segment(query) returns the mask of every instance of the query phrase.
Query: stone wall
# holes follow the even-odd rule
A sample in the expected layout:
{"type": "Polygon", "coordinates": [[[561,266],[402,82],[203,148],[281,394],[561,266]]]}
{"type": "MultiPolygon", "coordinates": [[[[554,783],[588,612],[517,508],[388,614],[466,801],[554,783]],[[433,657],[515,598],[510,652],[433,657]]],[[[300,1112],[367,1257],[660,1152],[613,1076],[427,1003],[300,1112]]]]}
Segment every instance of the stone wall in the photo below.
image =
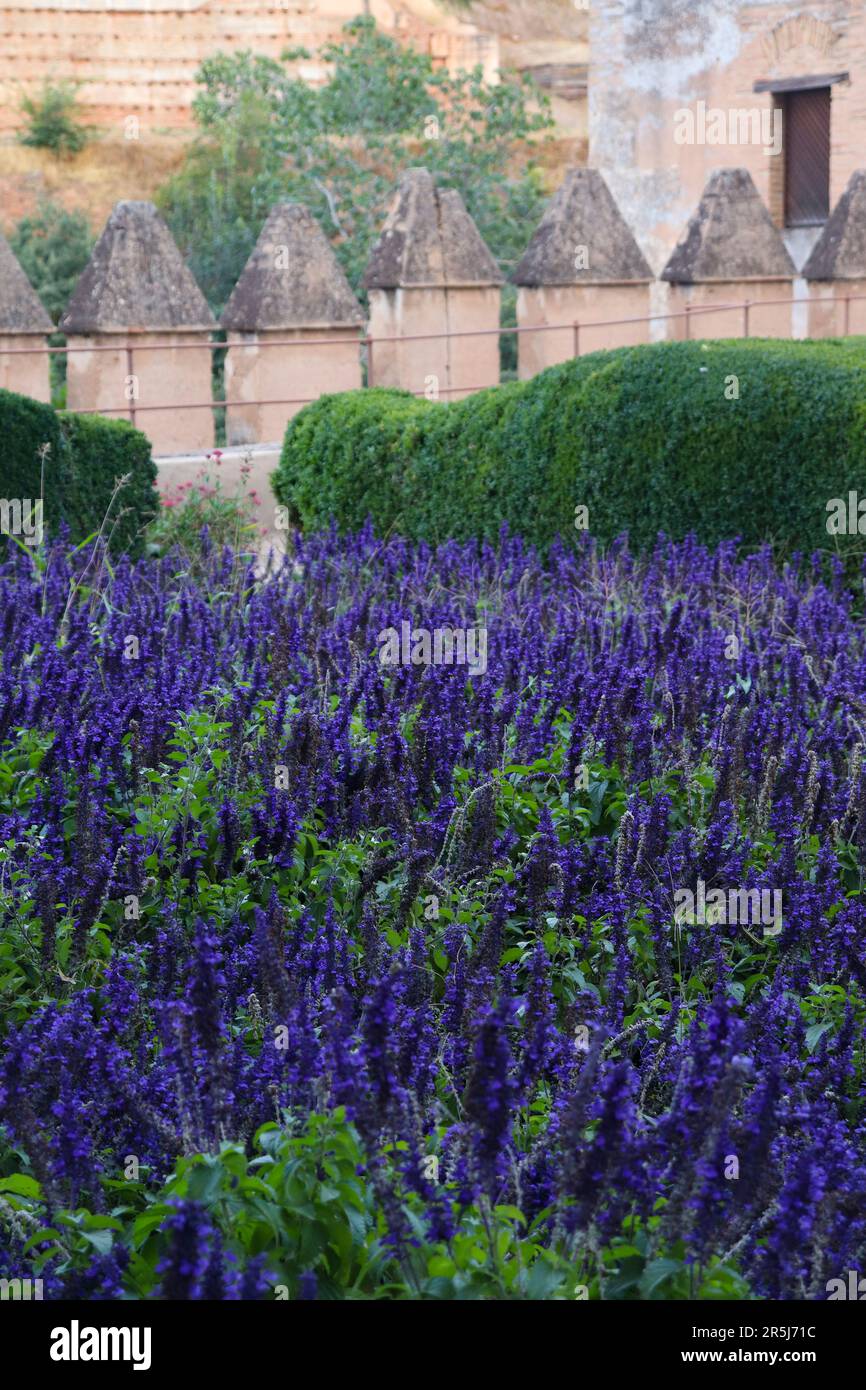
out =
{"type": "MultiPolygon", "coordinates": [[[[21,95],[38,93],[44,83],[67,79],[82,84],[78,100],[87,120],[100,126],[121,126],[126,117],[136,115],[145,134],[149,129],[190,125],[195,73],[203,59],[218,51],[248,49],[277,59],[286,47],[304,47],[314,53],[325,43],[339,39],[344,23],[364,12],[360,0],[0,0],[0,129],[19,125],[21,95]]],[[[430,53],[435,64],[454,70],[482,64],[489,79],[495,78],[499,60],[498,37],[426,0],[371,0],[370,11],[385,32],[430,53]]],[[[313,83],[322,82],[326,69],[316,57],[297,66],[297,73],[313,83]]]]}
{"type": "MultiPolygon", "coordinates": [[[[601,170],[655,272],[660,271],[714,167],[739,166],[747,168],[776,222],[780,224],[781,155],[768,153],[761,141],[741,141],[742,127],[727,128],[734,141],[677,143],[677,112],[701,104],[709,110],[773,112],[774,93],[754,90],[762,82],[848,73],[851,80],[833,85],[831,107],[831,206],[837,202],[856,167],[863,164],[866,127],[866,6],[862,0],[812,0],[807,4],[768,0],[592,0],[590,14],[589,164],[601,170]]],[[[790,248],[799,268],[809,249],[809,239],[790,238],[790,248]]]]}
{"type": "MultiPolygon", "coordinates": [[[[277,444],[300,403],[331,391],[371,385],[398,386],[431,399],[453,400],[499,381],[500,292],[503,276],[456,191],[438,188],[426,169],[405,171],[366,269],[367,323],[324,234],[305,207],[287,203],[274,207],[221,320],[229,339],[225,376],[229,444],[277,444]]],[[[866,170],[854,173],[799,275],[747,168],[716,170],[707,181],[660,276],[656,278],[599,170],[572,169],[552,199],[511,277],[517,288],[520,376],[524,378],[576,354],[657,339],[765,336],[784,338],[862,332],[866,326],[866,170]],[[668,316],[652,319],[658,290],[668,294],[668,316]]],[[[195,453],[213,444],[211,357],[215,321],[154,205],[130,200],[116,204],[59,325],[68,337],[68,404],[71,409],[125,415],[150,435],[156,454],[195,453]]],[[[0,239],[0,383],[39,397],[47,394],[47,359],[20,351],[43,341],[52,326],[7,244],[0,239]]]]}

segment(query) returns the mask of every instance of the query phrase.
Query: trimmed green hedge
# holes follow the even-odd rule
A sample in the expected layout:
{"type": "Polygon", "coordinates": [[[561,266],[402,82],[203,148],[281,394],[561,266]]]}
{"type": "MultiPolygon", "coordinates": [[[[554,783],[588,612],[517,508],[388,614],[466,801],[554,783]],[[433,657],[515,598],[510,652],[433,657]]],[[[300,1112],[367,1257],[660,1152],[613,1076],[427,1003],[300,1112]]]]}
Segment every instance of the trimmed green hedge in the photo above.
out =
{"type": "Polygon", "coordinates": [[[332,515],[342,520],[373,515],[379,528],[389,529],[400,514],[406,440],[411,438],[410,422],[426,413],[409,393],[375,389],[324,396],[299,412],[288,427],[293,441],[284,445],[278,470],[281,486],[277,499],[289,507],[293,520],[318,517],[324,525],[332,515]],[[312,459],[320,461],[320,465],[309,466],[312,459]]]}
{"type": "Polygon", "coordinates": [[[765,340],[670,343],[595,353],[554,367],[528,382],[494,388],[449,405],[414,399],[405,393],[378,389],[325,397],[300,412],[289,424],[273,486],[278,499],[304,528],[318,528],[335,519],[341,530],[357,529],[370,516],[377,531],[436,540],[495,537],[503,524],[545,550],[558,534],[573,538],[575,505],[589,507],[589,531],[605,544],[627,531],[634,546],[651,547],[660,531],[678,539],[692,532],[709,545],[738,535],[749,547],[770,540],[783,555],[795,549],[863,549],[859,538],[827,536],[827,500],[855,490],[866,499],[866,339],[805,342],[765,340]]]}
{"type": "MultiPolygon", "coordinates": [[[[0,498],[28,500],[32,505],[42,494],[40,476],[43,470],[40,452],[47,444],[44,461],[44,524],[47,529],[55,530],[61,517],[62,501],[69,489],[71,474],[71,460],[58,416],[51,407],[23,396],[0,389],[0,498]]],[[[0,537],[0,546],[5,546],[5,538],[0,537]]]]}
{"type": "Polygon", "coordinates": [[[73,458],[72,484],[68,503],[67,516],[73,536],[82,538],[98,530],[111,507],[104,533],[110,539],[112,550],[136,555],[142,550],[144,529],[160,508],[156,489],[157,467],[153,461],[151,443],[145,434],[125,421],[94,415],[62,415],[61,426],[73,458]],[[127,478],[112,504],[116,479],[127,478]]]}
{"type": "Polygon", "coordinates": [[[35,500],[43,496],[45,530],[53,533],[64,520],[76,542],[99,530],[109,508],[117,477],[129,478],[114,500],[105,530],[114,551],[140,552],[143,529],[159,508],[155,485],[157,473],[148,438],[125,421],[110,420],[100,416],[59,415],[49,406],[0,389],[0,497],[35,500]]]}

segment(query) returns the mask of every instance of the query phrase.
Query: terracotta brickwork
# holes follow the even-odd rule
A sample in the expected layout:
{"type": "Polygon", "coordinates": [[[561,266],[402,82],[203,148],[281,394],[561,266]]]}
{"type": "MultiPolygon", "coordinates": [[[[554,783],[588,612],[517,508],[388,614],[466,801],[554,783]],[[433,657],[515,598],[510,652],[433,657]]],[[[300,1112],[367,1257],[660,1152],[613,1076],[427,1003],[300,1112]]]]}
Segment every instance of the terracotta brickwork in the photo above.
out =
{"type": "MultiPolygon", "coordinates": [[[[19,125],[21,95],[38,93],[44,83],[67,79],[80,83],[79,103],[88,120],[100,126],[121,125],[126,117],[137,116],[143,130],[190,125],[195,73],[203,59],[219,51],[251,50],[277,59],[286,47],[304,47],[314,54],[323,44],[339,39],[344,24],[364,11],[358,0],[0,0],[0,129],[19,125]]],[[[490,78],[494,77],[499,63],[499,39],[426,0],[371,0],[370,11],[384,31],[431,54],[435,64],[454,70],[482,65],[490,78]]],[[[315,57],[297,65],[297,74],[314,83],[324,80],[326,69],[315,57]]]]}

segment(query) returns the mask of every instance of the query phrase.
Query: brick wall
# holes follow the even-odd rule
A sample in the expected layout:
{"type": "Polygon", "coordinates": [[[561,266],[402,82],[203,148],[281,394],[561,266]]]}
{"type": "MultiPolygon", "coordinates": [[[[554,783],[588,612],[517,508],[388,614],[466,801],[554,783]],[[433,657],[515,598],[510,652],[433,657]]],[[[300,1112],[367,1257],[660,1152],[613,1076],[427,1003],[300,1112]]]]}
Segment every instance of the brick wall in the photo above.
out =
{"type": "MultiPolygon", "coordinates": [[[[36,94],[45,81],[72,80],[83,84],[78,99],[88,122],[108,127],[135,113],[145,129],[190,125],[195,73],[203,58],[216,52],[249,48],[277,59],[287,46],[302,46],[314,51],[328,41],[338,39],[343,24],[364,11],[360,0],[0,0],[0,128],[10,129],[20,123],[19,107],[22,94],[36,94]]],[[[435,63],[454,69],[482,64],[492,77],[498,66],[498,38],[423,0],[372,0],[371,11],[383,30],[431,54],[435,63]]],[[[315,60],[299,65],[298,73],[313,82],[322,80],[325,70],[315,60]]]]}

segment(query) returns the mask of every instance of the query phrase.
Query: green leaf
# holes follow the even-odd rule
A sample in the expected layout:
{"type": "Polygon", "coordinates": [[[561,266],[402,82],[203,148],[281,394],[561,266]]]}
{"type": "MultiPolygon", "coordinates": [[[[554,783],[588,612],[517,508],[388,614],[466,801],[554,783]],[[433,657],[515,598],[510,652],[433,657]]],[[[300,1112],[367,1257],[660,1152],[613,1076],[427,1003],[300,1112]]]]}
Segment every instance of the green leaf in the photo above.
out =
{"type": "Polygon", "coordinates": [[[815,1052],[821,1039],[826,1033],[832,1029],[833,1025],[832,1021],[827,1020],[813,1024],[806,1031],[805,1039],[807,1051],[811,1054],[815,1052]]]}
{"type": "Polygon", "coordinates": [[[41,1188],[39,1183],[32,1177],[22,1174],[14,1174],[9,1177],[0,1180],[0,1193],[9,1193],[20,1196],[32,1198],[41,1198],[41,1188]]]}
{"type": "Polygon", "coordinates": [[[645,1299],[651,1299],[657,1289],[669,1279],[681,1272],[684,1266],[682,1261],[664,1257],[660,1257],[651,1261],[646,1267],[639,1285],[641,1297],[645,1299]]]}
{"type": "Polygon", "coordinates": [[[539,1257],[532,1265],[526,1285],[526,1293],[528,1298],[535,1300],[541,1300],[545,1299],[564,1283],[564,1272],[545,1259],[539,1257]]]}

